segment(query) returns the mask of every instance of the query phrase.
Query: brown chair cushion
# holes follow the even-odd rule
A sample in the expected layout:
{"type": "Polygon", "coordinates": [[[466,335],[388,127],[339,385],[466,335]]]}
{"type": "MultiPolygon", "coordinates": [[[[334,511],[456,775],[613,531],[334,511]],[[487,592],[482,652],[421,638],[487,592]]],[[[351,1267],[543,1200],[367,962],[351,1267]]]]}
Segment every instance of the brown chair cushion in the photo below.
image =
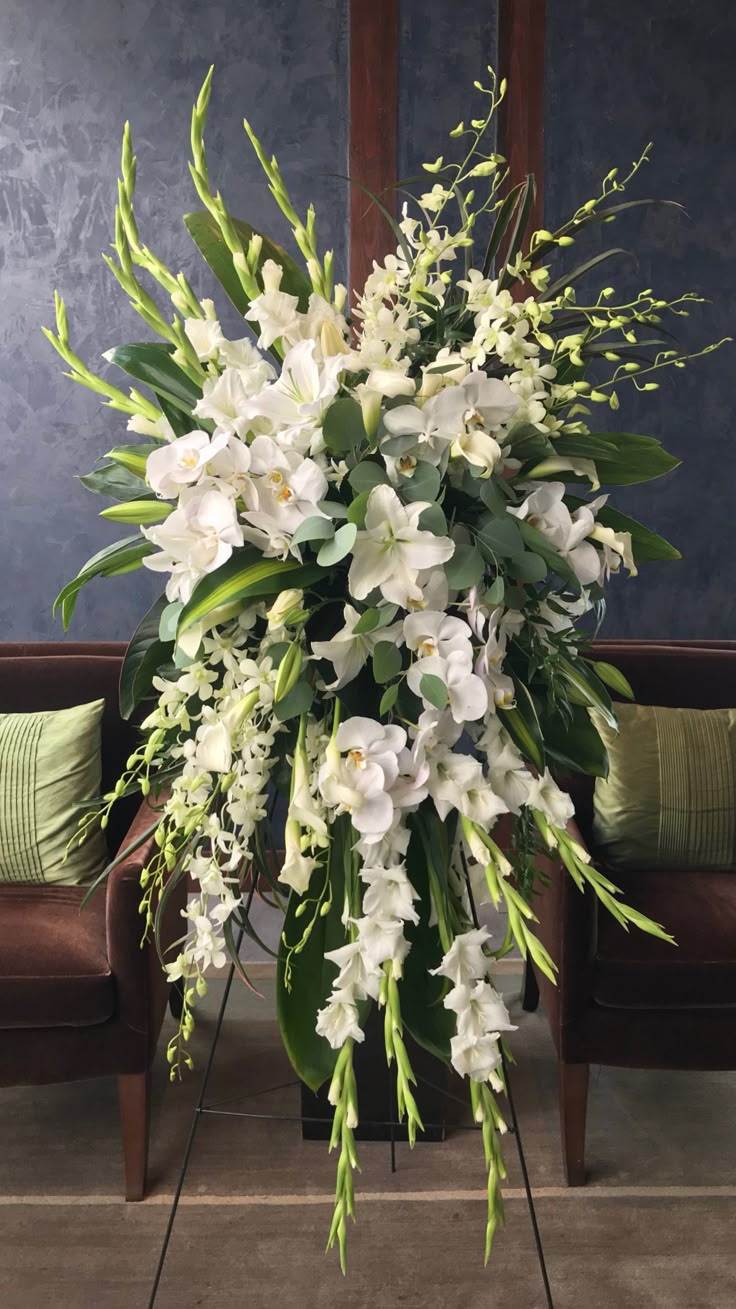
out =
{"type": "Polygon", "coordinates": [[[628,934],[605,911],[598,911],[598,939],[593,974],[593,996],[595,1004],[616,1008],[661,1009],[736,1006],[736,872],[674,872],[658,870],[617,872],[611,878],[622,888],[624,900],[660,923],[675,937],[676,945],[670,945],[633,928],[628,934]]]}
{"type": "Polygon", "coordinates": [[[116,989],[107,958],[104,888],[92,896],[87,906],[79,911],[86,887],[20,886],[0,887],[0,1029],[71,1026],[80,1027],[107,1022],[116,1008],[116,989]]]}

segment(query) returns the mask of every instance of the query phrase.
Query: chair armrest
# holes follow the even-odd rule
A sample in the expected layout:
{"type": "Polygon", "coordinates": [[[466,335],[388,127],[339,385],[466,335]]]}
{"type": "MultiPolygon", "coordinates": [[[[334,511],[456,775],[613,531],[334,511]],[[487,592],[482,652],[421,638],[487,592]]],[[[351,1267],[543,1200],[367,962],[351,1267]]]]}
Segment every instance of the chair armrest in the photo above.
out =
{"type": "MultiPolygon", "coordinates": [[[[142,842],[111,871],[107,887],[106,918],[108,960],[116,982],[118,997],[118,1017],[126,1026],[147,1038],[151,1049],[155,1043],[165,1009],[168,989],[165,975],[153,939],[144,939],[145,921],[139,910],[141,898],[140,874],[157,850],[153,831],[143,840],[145,833],[156,822],[157,814],[146,799],[141,805],[121,845],[121,852],[140,841],[142,842]]],[[[186,879],[181,879],[167,902],[161,934],[161,947],[164,952],[182,931],[180,912],[186,901],[186,879]]]]}
{"type": "MultiPolygon", "coordinates": [[[[532,906],[540,922],[534,929],[558,968],[556,987],[537,971],[545,1006],[558,1050],[564,1057],[565,1031],[589,1008],[592,994],[592,975],[596,941],[596,902],[594,893],[588,888],[581,892],[561,862],[552,855],[538,857],[538,865],[548,880],[548,885],[539,887],[532,906]]],[[[567,826],[568,833],[584,848],[586,844],[572,819],[567,826]]]]}

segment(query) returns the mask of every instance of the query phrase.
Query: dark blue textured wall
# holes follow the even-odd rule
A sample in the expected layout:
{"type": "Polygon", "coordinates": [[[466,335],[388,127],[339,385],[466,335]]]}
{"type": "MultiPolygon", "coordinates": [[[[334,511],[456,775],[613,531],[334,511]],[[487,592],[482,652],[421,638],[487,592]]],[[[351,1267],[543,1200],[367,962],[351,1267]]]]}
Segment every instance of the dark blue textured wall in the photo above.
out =
{"type": "MultiPolygon", "coordinates": [[[[82,491],[73,479],[124,434],[124,421],[61,377],[57,360],[37,329],[51,320],[51,292],[56,284],[68,301],[74,343],[84,357],[145,333],[98,258],[110,238],[121,125],[130,116],[139,160],[139,209],[144,236],[168,262],[184,268],[204,295],[213,290],[178,222],[196,202],[186,170],[189,107],[210,60],[218,65],[208,138],[212,169],[234,211],[284,235],[239,125],[244,112],[277,152],[299,206],[314,197],[320,211],[322,240],[336,248],[339,272],[345,275],[347,206],[343,185],[326,174],[347,172],[347,4],[342,0],[211,0],[205,10],[193,0],[57,0],[41,22],[42,1],[5,0],[0,10],[0,503],[4,568],[0,585],[0,630],[3,638],[46,638],[60,634],[49,613],[52,596],[88,555],[118,534],[94,517],[99,501],[82,491]]],[[[657,147],[638,194],[670,194],[684,201],[691,219],[654,212],[605,231],[607,242],[637,247],[639,285],[699,289],[716,302],[688,327],[688,339],[701,342],[734,330],[733,267],[736,251],[736,128],[732,71],[736,58],[736,13],[720,0],[620,0],[614,10],[593,0],[553,0],[547,7],[546,222],[561,218],[589,193],[613,162],[626,165],[651,136],[657,147]]],[[[647,488],[617,493],[616,502],[678,542],[688,557],[680,564],[648,565],[638,580],[611,589],[609,634],[731,636],[736,565],[731,547],[735,354],[732,349],[669,378],[660,391],[644,398],[621,389],[620,426],[659,435],[687,462],[684,470],[647,488]]],[[[400,38],[400,174],[409,175],[446,148],[446,133],[467,111],[473,80],[495,56],[496,7],[464,0],[442,6],[402,0],[400,38]]],[[[154,591],[153,579],[140,574],[93,586],[81,599],[72,636],[125,637],[154,591]]],[[[633,285],[622,267],[621,285],[633,285]]]]}
{"type": "MultiPolygon", "coordinates": [[[[615,7],[595,0],[555,0],[547,6],[545,222],[556,223],[596,190],[598,182],[614,163],[626,169],[649,139],[655,142],[653,158],[630,195],[672,196],[686,205],[689,218],[660,210],[643,212],[598,230],[594,239],[566,254],[571,264],[603,247],[620,245],[638,252],[639,270],[611,262],[604,279],[625,288],[653,286],[669,297],[683,289],[697,290],[714,301],[684,320],[672,320],[682,340],[694,344],[736,333],[736,100],[733,70],[736,65],[736,8],[722,0],[617,0],[615,7]]],[[[621,386],[619,415],[597,407],[607,427],[656,435],[685,462],[681,470],[645,487],[616,492],[614,503],[675,541],[686,557],[682,562],[644,565],[639,578],[612,586],[606,629],[608,635],[651,637],[736,637],[736,553],[733,548],[736,396],[736,347],[730,346],[689,368],[662,375],[660,390],[644,396],[621,386]]]]}
{"type": "MultiPolygon", "coordinates": [[[[1,526],[0,639],[47,639],[61,634],[49,611],[53,595],[94,551],[123,533],[95,517],[105,502],[87,493],[73,480],[124,435],[126,421],[60,375],[61,362],[39,333],[40,324],[52,325],[55,285],[68,301],[73,345],[90,362],[109,346],[149,335],[98,258],[110,240],[122,124],[129,116],[139,159],[139,214],[143,238],[175,268],[183,266],[202,296],[215,289],[179,221],[182,213],[199,206],[187,172],[189,110],[210,62],[217,64],[208,138],[211,172],[234,212],[284,239],[288,231],[268,194],[241,125],[246,113],[266,143],[274,147],[298,208],[316,200],[322,244],[335,247],[339,277],[346,277],[346,185],[326,175],[346,173],[348,127],[347,18],[344,0],[208,0],[206,7],[192,0],[4,0],[0,10],[0,522],[1,526]]],[[[127,637],[155,592],[154,578],[139,572],[130,577],[95,583],[81,596],[71,635],[78,638],[127,637]]]]}

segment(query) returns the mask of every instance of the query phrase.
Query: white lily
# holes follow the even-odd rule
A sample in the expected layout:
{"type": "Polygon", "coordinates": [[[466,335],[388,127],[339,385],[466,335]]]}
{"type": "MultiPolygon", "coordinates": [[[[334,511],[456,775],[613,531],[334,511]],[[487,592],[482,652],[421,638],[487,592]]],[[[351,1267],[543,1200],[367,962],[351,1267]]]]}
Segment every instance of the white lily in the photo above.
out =
{"type": "Polygon", "coordinates": [[[363,599],[377,586],[389,603],[397,593],[403,598],[412,593],[421,600],[421,590],[416,584],[417,575],[422,570],[435,567],[447,561],[454,552],[454,544],[450,538],[438,536],[418,528],[418,520],[428,503],[418,501],[404,507],[393,488],[380,484],[371,490],[367,505],[364,530],[359,531],[353,549],[353,557],[348,582],[351,594],[357,599],[363,599]]]}
{"type": "Polygon", "coordinates": [[[290,815],[285,824],[284,837],[285,856],[277,879],[301,895],[307,891],[313,870],[319,861],[317,857],[301,852],[301,827],[294,817],[290,815]]]}
{"type": "Polygon", "coordinates": [[[361,616],[352,605],[346,604],[343,610],[343,627],[328,641],[313,641],[312,652],[317,658],[329,660],[333,665],[337,678],[327,686],[334,691],[354,679],[365,664],[377,644],[382,641],[396,642],[401,631],[401,625],[397,623],[376,629],[370,632],[354,634],[354,629],[361,616]]]}
{"type": "Polygon", "coordinates": [[[221,721],[212,720],[201,725],[197,731],[193,759],[197,767],[206,772],[226,773],[230,770],[232,763],[232,747],[229,733],[225,724],[221,721]]]}

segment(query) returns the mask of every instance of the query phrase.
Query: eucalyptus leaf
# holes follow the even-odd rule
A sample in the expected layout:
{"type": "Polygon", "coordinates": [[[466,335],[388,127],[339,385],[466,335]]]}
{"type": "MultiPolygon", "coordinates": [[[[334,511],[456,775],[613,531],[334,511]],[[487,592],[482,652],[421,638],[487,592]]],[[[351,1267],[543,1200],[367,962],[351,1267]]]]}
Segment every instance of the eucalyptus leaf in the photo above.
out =
{"type": "Polygon", "coordinates": [[[359,528],[363,528],[370,495],[370,491],[366,490],[357,495],[353,500],[348,508],[347,515],[348,522],[353,524],[359,528]]]}
{"type": "Polygon", "coordinates": [[[317,556],[317,561],[321,568],[331,568],[351,552],[357,536],[357,526],[351,522],[347,522],[336,531],[333,539],[325,543],[321,548],[317,556]]]}
{"type": "Polygon", "coordinates": [[[444,513],[440,505],[436,503],[431,503],[420,515],[418,522],[418,527],[424,531],[429,531],[436,536],[448,536],[448,524],[444,513]]]}
{"type": "Polygon", "coordinates": [[[518,581],[525,584],[532,584],[540,582],[546,578],[548,571],[547,563],[540,554],[527,551],[510,560],[508,565],[511,575],[518,581]]]}
{"type": "Polygon", "coordinates": [[[379,707],[379,715],[382,716],[390,712],[393,708],[398,698],[399,684],[395,682],[387,687],[382,696],[379,707]]]}
{"type": "Polygon", "coordinates": [[[329,519],[319,515],[314,515],[302,521],[296,529],[291,538],[291,546],[297,545],[312,541],[331,539],[334,534],[334,525],[329,519]]]}
{"type": "Polygon", "coordinates": [[[332,402],[325,414],[322,429],[325,446],[331,453],[342,454],[363,447],[367,440],[361,408],[355,400],[347,397],[340,397],[332,402]]]}
{"type": "Polygon", "coordinates": [[[282,723],[307,712],[311,706],[314,696],[314,690],[306,680],[298,680],[288,693],[274,705],[273,710],[275,717],[282,723]]]}
{"type": "Polygon", "coordinates": [[[183,608],[183,602],[179,601],[175,601],[167,604],[161,613],[158,634],[161,641],[165,643],[172,642],[176,639],[179,617],[183,608]]]}
{"type": "Polygon", "coordinates": [[[389,641],[379,641],[375,647],[373,653],[372,665],[374,678],[380,684],[384,684],[390,681],[400,672],[402,665],[402,659],[400,647],[389,641]]]}
{"type": "Polygon", "coordinates": [[[420,681],[420,693],[423,698],[435,707],[441,710],[446,708],[448,701],[448,692],[446,684],[438,677],[432,674],[424,674],[420,681]]]}
{"type": "Polygon", "coordinates": [[[419,461],[411,477],[401,479],[398,490],[403,500],[412,502],[425,500],[431,502],[436,500],[440,491],[441,481],[439,470],[433,465],[425,461],[419,461]]]}
{"type": "Polygon", "coordinates": [[[353,491],[357,495],[370,491],[374,486],[388,483],[388,477],[384,467],[372,460],[364,460],[357,464],[348,475],[348,481],[353,491]]]}
{"type": "Polygon", "coordinates": [[[498,517],[489,514],[482,517],[476,530],[476,538],[479,549],[487,558],[504,557],[513,557],[521,555],[525,549],[518,522],[512,516],[498,517]]]}
{"type": "Polygon", "coordinates": [[[482,555],[475,546],[466,544],[456,544],[453,556],[445,563],[444,567],[448,585],[455,590],[468,590],[477,584],[483,577],[485,570],[485,565],[482,555]]]}

